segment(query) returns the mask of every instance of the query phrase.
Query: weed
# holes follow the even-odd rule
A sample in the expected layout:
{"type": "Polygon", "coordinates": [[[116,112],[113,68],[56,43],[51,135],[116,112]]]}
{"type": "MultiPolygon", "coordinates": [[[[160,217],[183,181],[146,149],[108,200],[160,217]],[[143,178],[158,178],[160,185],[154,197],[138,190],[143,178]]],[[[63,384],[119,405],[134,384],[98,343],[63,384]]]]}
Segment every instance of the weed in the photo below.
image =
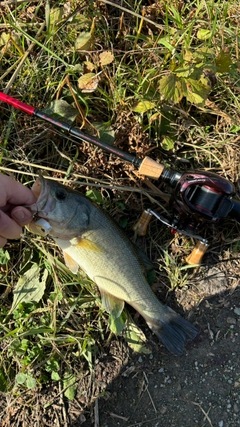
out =
{"type": "Polygon", "coordinates": [[[190,269],[196,268],[196,265],[179,265],[179,262],[165,250],[163,251],[164,259],[164,264],[159,268],[162,269],[162,268],[166,271],[170,284],[170,290],[172,291],[177,288],[179,287],[180,288],[186,286],[188,283],[189,278],[188,271],[190,269]]]}

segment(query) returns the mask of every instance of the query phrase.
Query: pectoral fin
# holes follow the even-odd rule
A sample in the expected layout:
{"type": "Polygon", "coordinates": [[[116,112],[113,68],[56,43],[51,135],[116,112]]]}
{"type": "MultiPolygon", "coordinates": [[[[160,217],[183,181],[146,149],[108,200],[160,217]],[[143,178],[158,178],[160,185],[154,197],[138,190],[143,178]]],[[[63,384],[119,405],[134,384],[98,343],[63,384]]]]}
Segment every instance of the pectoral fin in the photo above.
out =
{"type": "Polygon", "coordinates": [[[90,240],[78,237],[77,237],[75,238],[74,238],[70,241],[72,246],[75,246],[83,248],[87,250],[97,252],[101,252],[102,250],[100,247],[90,240]]]}
{"type": "Polygon", "coordinates": [[[66,265],[70,270],[73,274],[77,274],[79,267],[79,265],[67,252],[63,251],[64,259],[66,265]]]}
{"type": "Polygon", "coordinates": [[[101,295],[102,300],[102,304],[106,311],[111,314],[112,317],[116,319],[117,318],[119,318],[123,310],[124,306],[124,301],[115,297],[107,292],[99,288],[101,295]]]}
{"type": "Polygon", "coordinates": [[[54,239],[58,246],[62,249],[66,266],[69,268],[72,273],[77,274],[80,264],[81,259],[79,254],[79,263],[75,261],[69,253],[69,250],[71,253],[71,248],[83,248],[89,251],[92,251],[99,252],[103,250],[93,242],[87,239],[85,239],[80,237],[76,237],[70,240],[65,240],[57,238],[54,239]]]}

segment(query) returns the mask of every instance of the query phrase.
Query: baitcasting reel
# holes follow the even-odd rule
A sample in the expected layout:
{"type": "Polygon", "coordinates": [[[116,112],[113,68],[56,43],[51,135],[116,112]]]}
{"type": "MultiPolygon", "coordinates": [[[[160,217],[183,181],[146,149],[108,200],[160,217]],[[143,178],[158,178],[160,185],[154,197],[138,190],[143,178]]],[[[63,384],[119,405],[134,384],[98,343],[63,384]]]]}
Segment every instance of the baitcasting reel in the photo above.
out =
{"type": "Polygon", "coordinates": [[[148,224],[153,215],[164,224],[171,228],[172,230],[188,236],[198,241],[193,251],[186,261],[189,264],[199,264],[209,245],[208,240],[202,237],[199,233],[205,222],[210,222],[214,223],[227,217],[233,218],[240,222],[240,202],[232,198],[235,194],[235,187],[227,180],[213,173],[201,171],[180,173],[170,170],[163,169],[159,180],[168,185],[173,189],[171,198],[169,202],[169,214],[167,217],[159,214],[150,209],[144,211],[134,229],[137,230],[138,235],[145,235],[148,224]]]}

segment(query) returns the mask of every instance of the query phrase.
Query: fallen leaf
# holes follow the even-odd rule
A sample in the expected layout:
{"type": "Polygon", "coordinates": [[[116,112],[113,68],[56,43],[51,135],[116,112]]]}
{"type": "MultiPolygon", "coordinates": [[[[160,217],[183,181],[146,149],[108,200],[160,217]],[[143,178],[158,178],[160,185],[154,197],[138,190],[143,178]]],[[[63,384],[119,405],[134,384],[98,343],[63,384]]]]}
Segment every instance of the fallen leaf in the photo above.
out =
{"type": "Polygon", "coordinates": [[[83,75],[78,79],[78,86],[80,90],[84,93],[90,93],[96,90],[98,86],[99,80],[99,76],[94,73],[87,73],[83,75]]]}
{"type": "Polygon", "coordinates": [[[42,280],[40,280],[40,270],[39,266],[35,263],[34,265],[21,276],[18,281],[15,289],[13,292],[13,301],[12,305],[11,310],[12,311],[17,307],[19,303],[26,303],[34,301],[35,302],[39,302],[43,295],[45,290],[47,277],[48,277],[48,272],[45,268],[42,276],[42,280]]]}
{"type": "Polygon", "coordinates": [[[111,51],[106,51],[101,53],[100,53],[99,57],[100,63],[101,66],[105,66],[111,64],[113,62],[114,58],[114,56],[111,51]]]}
{"type": "Polygon", "coordinates": [[[88,51],[92,49],[93,41],[93,37],[91,33],[92,32],[82,32],[77,38],[75,42],[75,49],[80,51],[83,50],[88,51]]]}
{"type": "Polygon", "coordinates": [[[127,323],[126,332],[126,340],[130,348],[131,348],[136,352],[140,353],[149,354],[151,353],[151,350],[147,348],[145,344],[147,340],[144,334],[139,327],[135,324],[131,318],[129,318],[127,323]]]}

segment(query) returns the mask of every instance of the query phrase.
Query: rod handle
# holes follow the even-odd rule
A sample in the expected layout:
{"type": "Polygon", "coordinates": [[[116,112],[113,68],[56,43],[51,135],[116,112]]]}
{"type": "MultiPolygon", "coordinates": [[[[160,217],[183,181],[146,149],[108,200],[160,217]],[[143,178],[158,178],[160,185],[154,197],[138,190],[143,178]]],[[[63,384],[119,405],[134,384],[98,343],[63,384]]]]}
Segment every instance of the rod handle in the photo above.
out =
{"type": "Polygon", "coordinates": [[[159,179],[164,169],[164,165],[158,163],[149,157],[145,157],[142,161],[140,166],[139,169],[139,174],[155,179],[159,179]]]}

